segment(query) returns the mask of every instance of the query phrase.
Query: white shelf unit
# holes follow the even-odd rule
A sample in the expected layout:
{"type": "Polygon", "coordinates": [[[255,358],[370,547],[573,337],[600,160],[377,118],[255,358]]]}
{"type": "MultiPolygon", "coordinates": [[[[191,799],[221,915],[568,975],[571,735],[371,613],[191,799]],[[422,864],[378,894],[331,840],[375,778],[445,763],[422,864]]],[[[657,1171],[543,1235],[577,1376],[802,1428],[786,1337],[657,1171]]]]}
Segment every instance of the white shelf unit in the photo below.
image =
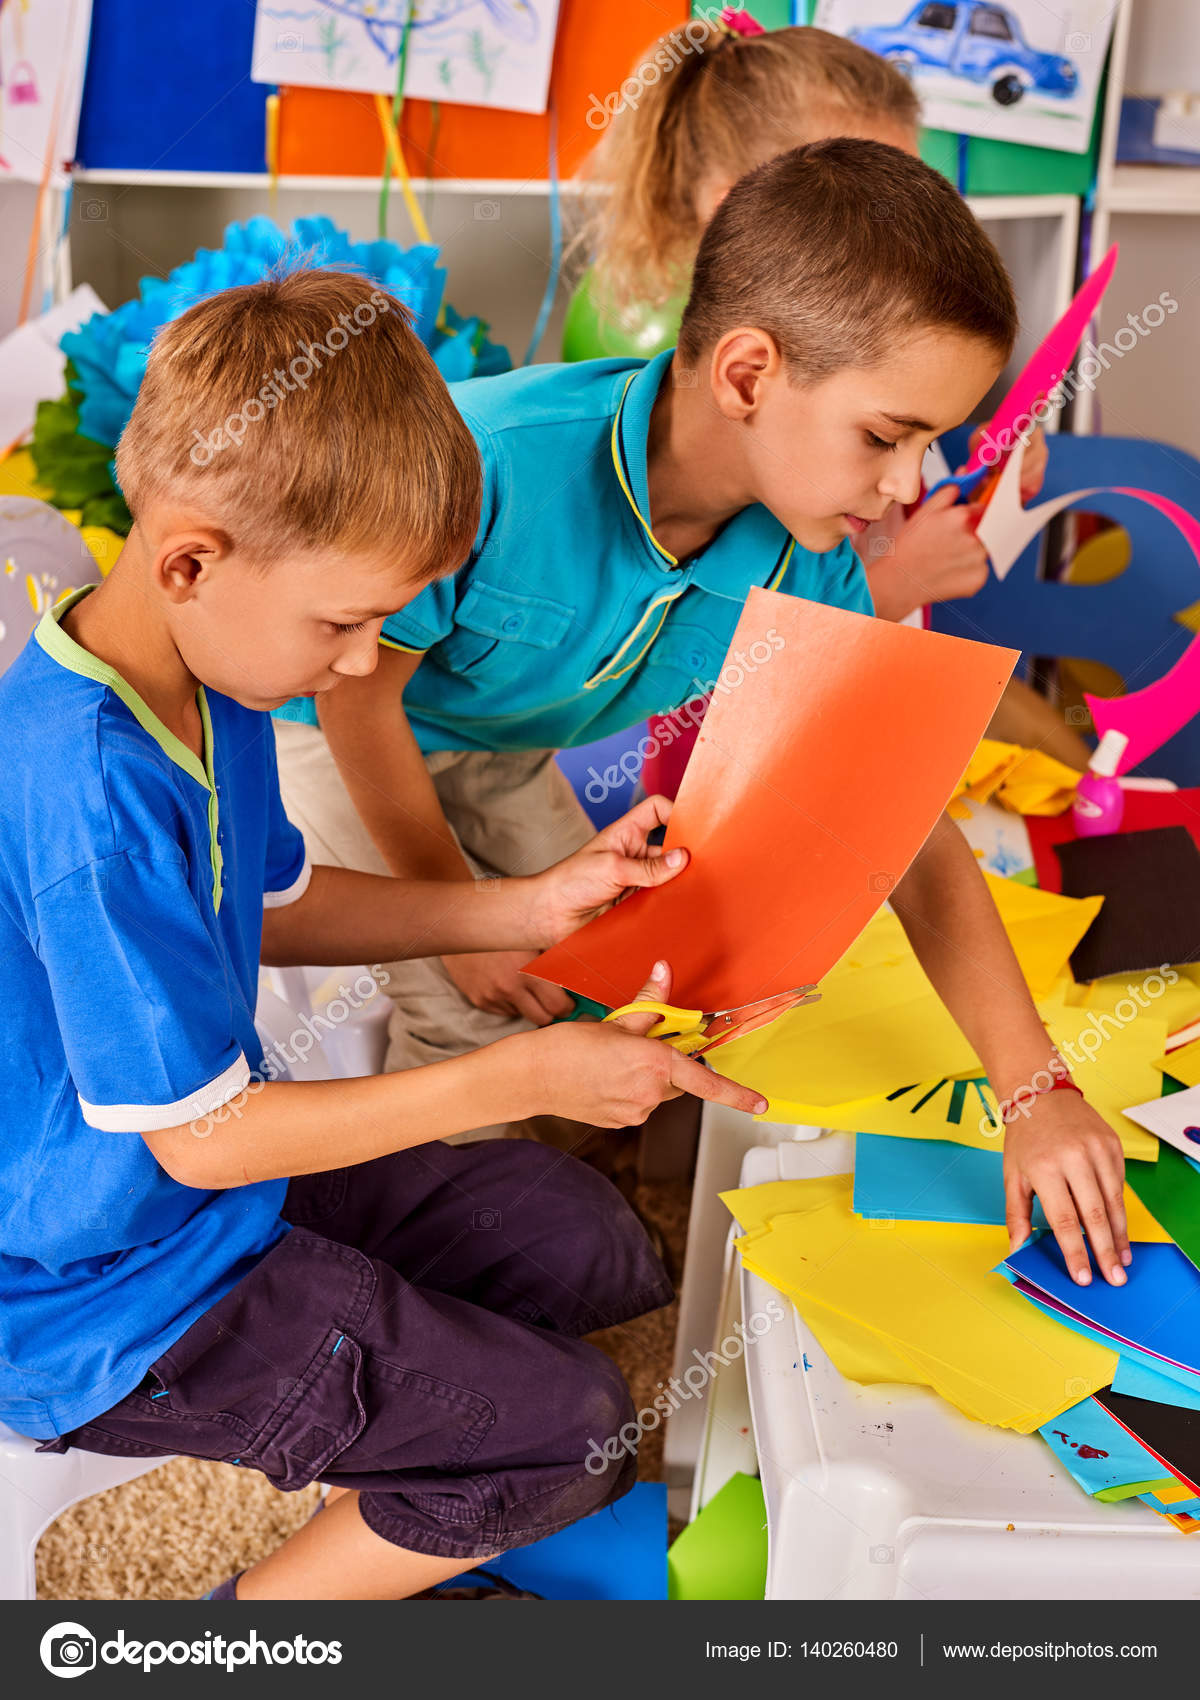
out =
{"type": "Polygon", "coordinates": [[[1108,435],[1155,437],[1200,456],[1200,417],[1186,381],[1194,340],[1189,326],[1200,267],[1200,167],[1117,163],[1116,154],[1122,103],[1126,95],[1159,96],[1180,88],[1200,92],[1200,37],[1195,0],[1121,0],[1115,19],[1092,220],[1091,255],[1094,264],[1115,240],[1122,244],[1121,259],[1099,317],[1099,341],[1106,341],[1146,304],[1159,300],[1165,287],[1182,308],[1122,359],[1114,359],[1093,392],[1081,391],[1074,407],[1076,431],[1103,429],[1108,435]]]}

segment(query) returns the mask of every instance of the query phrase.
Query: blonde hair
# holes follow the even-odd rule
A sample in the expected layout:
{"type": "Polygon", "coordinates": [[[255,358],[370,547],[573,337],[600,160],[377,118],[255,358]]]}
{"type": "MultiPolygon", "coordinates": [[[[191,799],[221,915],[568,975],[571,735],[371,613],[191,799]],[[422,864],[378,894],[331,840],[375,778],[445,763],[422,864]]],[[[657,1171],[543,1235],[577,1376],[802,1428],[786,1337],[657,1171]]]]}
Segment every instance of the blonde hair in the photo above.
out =
{"type": "Polygon", "coordinates": [[[920,103],[907,77],[870,51],[828,31],[798,26],[747,36],[734,35],[717,23],[697,18],[662,37],[643,57],[619,93],[595,111],[611,113],[611,124],[584,171],[589,207],[571,250],[594,262],[613,305],[662,302],[685,285],[705,225],[698,192],[715,178],[733,180],[795,145],[881,122],[915,132],[920,103]]]}
{"type": "Polygon", "coordinates": [[[135,406],[116,451],[117,478],[134,519],[155,500],[193,502],[214,519],[248,558],[265,566],[295,551],[392,552],[422,581],[457,567],[468,554],[477,529],[481,502],[481,469],[477,448],[433,361],[411,328],[410,313],[395,297],[354,272],[300,268],[209,296],[161,329],[154,341],[135,406]]]}
{"type": "Polygon", "coordinates": [[[1012,284],[996,249],[949,180],[923,162],[893,147],[865,139],[836,138],[796,148],[771,160],[736,182],[715,213],[701,241],[678,341],[678,359],[694,367],[728,330],[753,325],[772,335],[795,381],[818,382],[849,366],[872,366],[908,335],[927,327],[984,341],[1005,361],[1011,352],[1019,324],[1012,284]]]}

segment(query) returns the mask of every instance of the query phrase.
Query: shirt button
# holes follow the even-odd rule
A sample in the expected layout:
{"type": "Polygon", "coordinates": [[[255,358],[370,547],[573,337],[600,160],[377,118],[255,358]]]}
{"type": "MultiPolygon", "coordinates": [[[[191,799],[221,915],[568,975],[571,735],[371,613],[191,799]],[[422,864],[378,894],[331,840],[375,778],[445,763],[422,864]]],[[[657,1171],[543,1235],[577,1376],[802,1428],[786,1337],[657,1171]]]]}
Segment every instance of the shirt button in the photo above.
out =
{"type": "Polygon", "coordinates": [[[502,629],[509,634],[515,634],[520,631],[522,624],[521,616],[515,614],[511,614],[504,619],[502,629]]]}
{"type": "Polygon", "coordinates": [[[688,663],[691,667],[699,669],[704,663],[705,657],[700,651],[692,651],[688,658],[688,663]]]}

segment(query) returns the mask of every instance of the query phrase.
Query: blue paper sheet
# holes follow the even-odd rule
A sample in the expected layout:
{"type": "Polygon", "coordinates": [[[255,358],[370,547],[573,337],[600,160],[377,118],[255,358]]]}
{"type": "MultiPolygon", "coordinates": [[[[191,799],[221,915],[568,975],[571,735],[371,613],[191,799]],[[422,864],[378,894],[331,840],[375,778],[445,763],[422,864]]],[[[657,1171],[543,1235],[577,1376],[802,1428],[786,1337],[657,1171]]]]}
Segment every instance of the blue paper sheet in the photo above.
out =
{"type": "Polygon", "coordinates": [[[1096,1277],[1088,1287],[1080,1287],[1071,1279],[1055,1239],[1046,1234],[1029,1241],[1005,1260],[1005,1267],[1092,1323],[1191,1372],[1200,1372],[1200,1272],[1175,1244],[1147,1243],[1139,1246],[1125,1286],[1117,1288],[1096,1277]]]}
{"type": "Polygon", "coordinates": [[[1158,1460],[1127,1432],[1090,1396],[1044,1425],[1039,1432],[1079,1484],[1090,1494],[1130,1483],[1156,1480],[1166,1474],[1158,1460]]]}
{"type": "Polygon", "coordinates": [[[1159,1514],[1186,1515],[1193,1517],[1200,1517],[1200,1498],[1183,1501],[1166,1506],[1151,1494],[1144,1494],[1138,1496],[1141,1501],[1147,1504],[1159,1514]]]}
{"type": "MultiPolygon", "coordinates": [[[[945,1141],[909,1139],[861,1132],[856,1134],[853,1209],[863,1218],[1005,1225],[1003,1154],[958,1146],[945,1141]]],[[[1035,1200],[1033,1226],[1041,1229],[1047,1225],[1039,1202],[1035,1200]]]]}
{"type": "MultiPolygon", "coordinates": [[[[552,1600],[667,1600],[667,1491],[664,1483],[640,1482],[618,1503],[538,1542],[508,1551],[482,1567],[522,1589],[552,1600]]],[[[475,1584],[480,1578],[467,1574],[455,1580],[475,1584]]]]}
{"type": "MultiPolygon", "coordinates": [[[[1127,1357],[1169,1379],[1177,1381],[1187,1391],[1200,1391],[1200,1375],[1174,1368],[1127,1344],[1119,1343],[1097,1330],[1067,1318],[1061,1311],[1047,1304],[1041,1304],[1027,1293],[1021,1295],[1046,1315],[1112,1351],[1119,1352],[1121,1358],[1127,1357]]],[[[1015,1282],[1015,1277],[1007,1273],[1002,1265],[998,1272],[1015,1282]]]]}
{"type": "Polygon", "coordinates": [[[1113,1391],[1121,1394],[1194,1410],[1200,1410],[1200,1385],[1189,1389],[1181,1381],[1150,1367],[1142,1361],[1122,1354],[1112,1381],[1113,1391]]]}

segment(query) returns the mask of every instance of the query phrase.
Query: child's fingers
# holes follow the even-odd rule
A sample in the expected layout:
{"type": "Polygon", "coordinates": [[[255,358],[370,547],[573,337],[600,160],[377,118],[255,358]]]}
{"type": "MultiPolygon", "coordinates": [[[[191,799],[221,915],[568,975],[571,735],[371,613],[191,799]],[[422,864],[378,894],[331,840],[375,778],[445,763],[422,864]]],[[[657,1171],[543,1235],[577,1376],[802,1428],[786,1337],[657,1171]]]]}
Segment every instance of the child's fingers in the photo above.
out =
{"type": "Polygon", "coordinates": [[[1029,1236],[1032,1230],[1031,1215],[1033,1190],[1018,1171],[1005,1174],[1006,1225],[1010,1238],[1010,1253],[1016,1251],[1029,1236]]]}
{"type": "Polygon", "coordinates": [[[958,486],[952,483],[948,483],[928,497],[921,506],[916,517],[937,513],[953,507],[959,500],[960,494],[958,486]]]}
{"type": "Polygon", "coordinates": [[[1092,1278],[1091,1267],[1076,1205],[1065,1179],[1057,1172],[1036,1187],[1046,1218],[1061,1251],[1069,1273],[1076,1284],[1089,1285],[1092,1278]]]}
{"type": "Polygon", "coordinates": [[[622,849],[628,849],[637,844],[644,845],[649,834],[668,822],[674,805],[671,800],[659,793],[644,799],[612,823],[598,836],[605,842],[622,849]]]}
{"type": "Polygon", "coordinates": [[[687,851],[677,847],[660,856],[618,856],[614,868],[615,883],[628,887],[643,888],[663,885],[676,877],[686,867],[689,857],[687,851]]]}
{"type": "MultiPolygon", "coordinates": [[[[672,974],[669,964],[659,960],[654,965],[647,980],[641,989],[630,1002],[649,1000],[669,1002],[672,982],[672,974]]],[[[621,1016],[611,1024],[639,1036],[645,1036],[661,1017],[653,1013],[621,1016]]]]}
{"type": "Polygon", "coordinates": [[[548,1019],[552,1019],[569,1014],[574,1007],[574,999],[561,987],[550,981],[530,976],[522,976],[518,983],[519,987],[534,998],[548,1019]]]}
{"type": "Polygon", "coordinates": [[[752,1114],[762,1114],[768,1109],[767,1101],[757,1092],[743,1086],[713,1071],[696,1059],[673,1051],[670,1069],[670,1079],[674,1085],[696,1097],[725,1104],[733,1108],[752,1114]]]}
{"type": "Polygon", "coordinates": [[[1127,1282],[1119,1253],[1114,1244],[1114,1233],[1110,1218],[1111,1205],[1102,1192],[1095,1173],[1090,1165],[1068,1176],[1077,1212],[1085,1228],[1092,1255],[1098,1267],[1110,1284],[1120,1286],[1127,1282]]]}

